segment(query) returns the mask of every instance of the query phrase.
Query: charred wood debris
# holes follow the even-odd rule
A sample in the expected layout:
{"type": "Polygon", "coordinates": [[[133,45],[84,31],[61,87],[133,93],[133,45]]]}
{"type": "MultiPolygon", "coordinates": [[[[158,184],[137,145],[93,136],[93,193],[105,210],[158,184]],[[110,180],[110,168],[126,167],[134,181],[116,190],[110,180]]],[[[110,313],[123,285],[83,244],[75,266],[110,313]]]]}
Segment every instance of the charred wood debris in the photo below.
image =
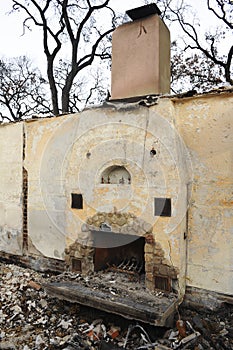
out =
{"type": "Polygon", "coordinates": [[[181,305],[176,312],[173,328],[157,327],[142,323],[104,312],[48,296],[42,285],[50,281],[74,280],[81,277],[77,274],[65,272],[59,275],[37,272],[33,270],[16,265],[0,262],[0,349],[41,350],[49,349],[78,350],[159,350],[180,349],[184,350],[223,349],[229,350],[233,348],[233,306],[226,304],[219,309],[214,311],[203,309],[186,308],[181,305]]]}

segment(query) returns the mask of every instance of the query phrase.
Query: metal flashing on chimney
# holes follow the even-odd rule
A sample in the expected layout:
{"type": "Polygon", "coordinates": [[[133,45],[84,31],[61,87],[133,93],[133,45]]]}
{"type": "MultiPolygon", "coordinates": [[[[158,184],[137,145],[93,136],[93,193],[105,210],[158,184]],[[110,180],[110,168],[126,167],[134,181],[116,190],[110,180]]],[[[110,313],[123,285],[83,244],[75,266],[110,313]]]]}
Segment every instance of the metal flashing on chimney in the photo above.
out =
{"type": "Polygon", "coordinates": [[[155,14],[160,15],[161,13],[161,12],[157,6],[156,4],[152,3],[153,4],[146,5],[133,9],[126,11],[126,13],[132,20],[136,20],[150,16],[155,14]]]}

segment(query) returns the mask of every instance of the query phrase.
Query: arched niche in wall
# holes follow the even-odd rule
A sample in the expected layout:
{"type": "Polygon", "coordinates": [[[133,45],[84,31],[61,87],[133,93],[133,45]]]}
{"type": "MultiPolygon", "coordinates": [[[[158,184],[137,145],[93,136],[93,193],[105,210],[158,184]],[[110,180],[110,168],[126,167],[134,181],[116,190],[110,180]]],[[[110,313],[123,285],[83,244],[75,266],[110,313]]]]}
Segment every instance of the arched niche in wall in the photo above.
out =
{"type": "Polygon", "coordinates": [[[104,184],[123,184],[121,185],[127,184],[131,184],[131,176],[127,169],[123,166],[115,165],[113,165],[104,170],[101,175],[101,183],[104,184]]]}

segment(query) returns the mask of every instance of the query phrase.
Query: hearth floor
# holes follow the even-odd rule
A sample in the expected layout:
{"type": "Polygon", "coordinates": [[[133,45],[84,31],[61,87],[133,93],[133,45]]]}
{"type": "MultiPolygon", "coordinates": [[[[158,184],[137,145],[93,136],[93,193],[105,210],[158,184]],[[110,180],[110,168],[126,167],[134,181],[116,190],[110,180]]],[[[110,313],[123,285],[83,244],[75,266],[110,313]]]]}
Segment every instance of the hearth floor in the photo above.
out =
{"type": "Polygon", "coordinates": [[[101,271],[103,272],[94,273],[86,277],[77,274],[65,273],[52,279],[50,283],[43,284],[47,293],[54,297],[87,306],[91,307],[122,316],[128,319],[132,319],[158,326],[168,326],[172,319],[178,302],[176,293],[165,293],[158,291],[152,292],[145,288],[145,283],[127,274],[121,273],[101,271]]]}

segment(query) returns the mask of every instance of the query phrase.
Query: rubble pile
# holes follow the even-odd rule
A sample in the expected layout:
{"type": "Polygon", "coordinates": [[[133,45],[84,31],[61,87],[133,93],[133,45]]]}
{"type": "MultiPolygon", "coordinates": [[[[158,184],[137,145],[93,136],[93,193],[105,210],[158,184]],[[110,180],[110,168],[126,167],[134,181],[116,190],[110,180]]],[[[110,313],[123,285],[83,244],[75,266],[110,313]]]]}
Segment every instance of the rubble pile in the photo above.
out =
{"type": "Polygon", "coordinates": [[[126,297],[130,296],[136,301],[146,300],[150,305],[156,307],[156,305],[164,296],[169,299],[174,300],[176,297],[174,293],[164,292],[158,290],[152,291],[148,290],[145,285],[144,278],[136,275],[131,275],[127,273],[122,273],[111,271],[106,270],[99,272],[95,272],[85,277],[78,273],[65,272],[59,275],[50,278],[50,282],[59,282],[70,281],[77,282],[93,290],[108,292],[113,301],[115,296],[119,295],[122,297],[126,297]],[[155,296],[157,297],[156,301],[151,297],[155,296]]]}
{"type": "MultiPolygon", "coordinates": [[[[81,276],[64,273],[59,276],[50,276],[49,274],[36,272],[32,270],[9,264],[0,263],[0,349],[39,350],[53,349],[74,350],[118,350],[122,349],[131,350],[147,349],[158,350],[181,349],[198,350],[209,349],[233,349],[233,306],[226,306],[216,313],[203,310],[203,312],[181,308],[177,314],[173,329],[167,329],[141,324],[99,311],[82,307],[75,303],[71,303],[48,296],[43,288],[43,284],[52,281],[68,279],[78,279],[85,283],[90,283],[90,276],[85,280],[81,276]]],[[[118,293],[118,283],[110,283],[110,294],[118,293]]],[[[99,285],[93,282],[93,288],[106,288],[105,284],[99,285]]],[[[136,281],[131,288],[137,288],[136,281]]],[[[127,282],[123,279],[123,284],[127,282]]]]}

